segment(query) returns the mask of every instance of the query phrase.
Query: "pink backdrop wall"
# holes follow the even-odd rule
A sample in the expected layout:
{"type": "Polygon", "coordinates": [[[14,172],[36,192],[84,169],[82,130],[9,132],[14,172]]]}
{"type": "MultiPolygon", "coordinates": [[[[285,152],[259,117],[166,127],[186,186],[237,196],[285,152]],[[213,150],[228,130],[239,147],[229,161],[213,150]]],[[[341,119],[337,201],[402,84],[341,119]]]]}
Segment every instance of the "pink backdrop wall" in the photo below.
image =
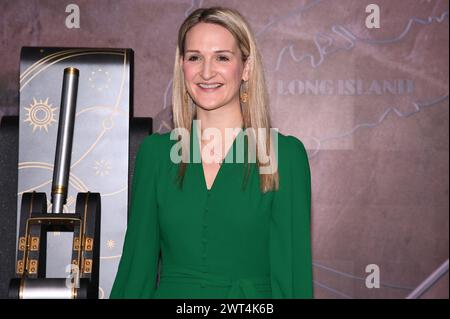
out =
{"type": "MultiPolygon", "coordinates": [[[[448,66],[449,48],[448,1],[438,0],[362,1],[358,0],[284,1],[210,1],[78,0],[72,1],[0,0],[1,30],[0,89],[0,116],[18,113],[19,52],[22,46],[91,47],[132,48],[135,54],[134,115],[155,117],[154,129],[161,132],[170,130],[170,88],[177,30],[185,16],[199,6],[223,5],[238,9],[247,18],[256,34],[262,52],[271,99],[273,123],[281,132],[299,137],[308,149],[312,174],[314,279],[316,298],[403,298],[448,258],[449,162],[448,66]],[[367,29],[365,6],[374,2],[380,6],[381,29],[367,29]],[[66,7],[71,2],[80,7],[80,29],[69,29],[65,27],[66,7]],[[367,264],[377,264],[380,270],[381,288],[369,290],[365,285],[367,264]]],[[[448,273],[425,297],[448,297],[448,273]]]]}

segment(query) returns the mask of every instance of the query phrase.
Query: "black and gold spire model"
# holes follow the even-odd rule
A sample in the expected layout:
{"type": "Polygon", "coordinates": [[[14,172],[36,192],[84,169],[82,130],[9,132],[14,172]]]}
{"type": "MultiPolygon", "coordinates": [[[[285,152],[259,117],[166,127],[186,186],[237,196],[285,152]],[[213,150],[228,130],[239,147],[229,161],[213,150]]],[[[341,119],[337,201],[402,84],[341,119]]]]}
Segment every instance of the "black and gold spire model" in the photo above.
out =
{"type": "Polygon", "coordinates": [[[65,299],[98,298],[99,271],[101,198],[99,193],[78,193],[75,213],[62,213],[67,200],[75,119],[75,114],[78,90],[79,70],[73,67],[64,68],[60,112],[51,193],[52,211],[48,214],[46,194],[36,192],[24,193],[22,197],[16,263],[16,277],[10,281],[9,297],[24,299],[65,299]],[[46,278],[46,267],[47,233],[55,231],[72,232],[73,236],[70,273],[68,278],[46,278]]]}

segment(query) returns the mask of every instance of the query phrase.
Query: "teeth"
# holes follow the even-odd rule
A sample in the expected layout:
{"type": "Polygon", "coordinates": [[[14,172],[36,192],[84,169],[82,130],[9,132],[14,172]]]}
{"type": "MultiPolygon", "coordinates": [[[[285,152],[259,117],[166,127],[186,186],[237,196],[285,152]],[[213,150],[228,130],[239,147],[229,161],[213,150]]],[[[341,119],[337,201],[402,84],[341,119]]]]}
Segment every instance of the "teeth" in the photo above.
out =
{"type": "Polygon", "coordinates": [[[223,84],[201,84],[203,83],[199,84],[200,87],[208,89],[215,88],[217,88],[221,86],[223,84]]]}

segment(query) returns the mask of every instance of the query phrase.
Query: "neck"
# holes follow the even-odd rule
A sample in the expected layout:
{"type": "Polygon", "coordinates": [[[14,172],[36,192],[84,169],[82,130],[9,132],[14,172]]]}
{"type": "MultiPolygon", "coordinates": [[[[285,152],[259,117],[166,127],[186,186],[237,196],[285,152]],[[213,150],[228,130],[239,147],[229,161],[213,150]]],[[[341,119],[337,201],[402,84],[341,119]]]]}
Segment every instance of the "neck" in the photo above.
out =
{"type": "Polygon", "coordinates": [[[233,107],[224,106],[214,110],[207,110],[197,107],[197,120],[199,120],[201,124],[201,132],[203,135],[203,131],[208,128],[215,128],[219,129],[223,134],[226,128],[241,128],[243,125],[243,117],[241,112],[240,105],[232,106],[233,107]]]}
{"type": "Polygon", "coordinates": [[[234,130],[233,133],[232,140],[227,141],[228,135],[227,129],[241,129],[243,125],[243,118],[239,104],[232,107],[228,106],[224,106],[214,110],[207,110],[197,107],[197,118],[200,122],[200,131],[198,131],[200,140],[201,149],[203,150],[204,146],[211,143],[214,143],[214,151],[219,148],[223,151],[222,156],[226,154],[232,142],[239,131],[234,130]],[[219,129],[221,137],[217,140],[212,137],[207,137],[202,133],[209,128],[219,129]]]}

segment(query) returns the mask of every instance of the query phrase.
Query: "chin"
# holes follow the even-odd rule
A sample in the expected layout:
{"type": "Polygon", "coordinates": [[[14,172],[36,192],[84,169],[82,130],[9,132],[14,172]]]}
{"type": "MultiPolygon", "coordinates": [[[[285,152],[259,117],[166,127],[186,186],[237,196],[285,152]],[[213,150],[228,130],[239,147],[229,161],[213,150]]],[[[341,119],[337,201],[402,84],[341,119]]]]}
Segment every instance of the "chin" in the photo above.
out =
{"type": "Polygon", "coordinates": [[[213,110],[221,107],[223,104],[215,102],[209,101],[197,101],[199,102],[195,102],[197,106],[201,108],[201,109],[208,110],[213,110]]]}
{"type": "Polygon", "coordinates": [[[219,108],[223,105],[213,104],[195,104],[200,108],[204,110],[209,111],[211,111],[219,108]]]}

